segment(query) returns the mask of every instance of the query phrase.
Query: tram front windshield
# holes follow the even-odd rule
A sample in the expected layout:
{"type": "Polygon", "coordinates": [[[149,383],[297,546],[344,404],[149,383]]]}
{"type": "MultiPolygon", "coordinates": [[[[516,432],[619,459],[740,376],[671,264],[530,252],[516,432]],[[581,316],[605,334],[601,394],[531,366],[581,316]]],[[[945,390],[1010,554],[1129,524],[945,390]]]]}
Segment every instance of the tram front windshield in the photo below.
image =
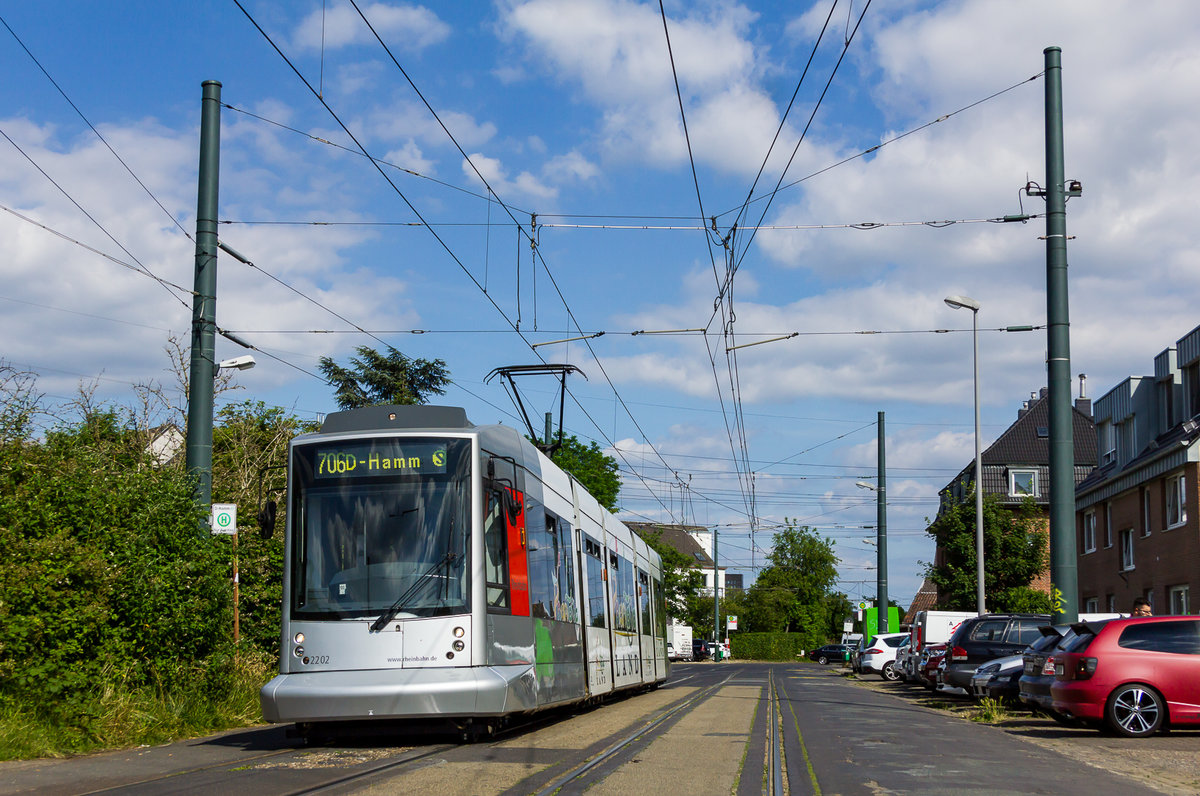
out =
{"type": "Polygon", "coordinates": [[[442,615],[468,612],[469,584],[470,477],[471,441],[466,439],[382,438],[317,443],[295,447],[292,465],[292,578],[291,611],[293,618],[324,619],[368,617],[393,612],[396,617],[442,615]]]}

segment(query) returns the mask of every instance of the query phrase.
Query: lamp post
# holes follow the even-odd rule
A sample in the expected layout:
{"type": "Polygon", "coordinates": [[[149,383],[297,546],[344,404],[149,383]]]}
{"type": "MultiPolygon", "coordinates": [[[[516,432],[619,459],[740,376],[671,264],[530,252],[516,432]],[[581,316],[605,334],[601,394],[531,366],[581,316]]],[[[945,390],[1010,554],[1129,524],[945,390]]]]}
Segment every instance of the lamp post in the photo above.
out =
{"type": "Polygon", "coordinates": [[[977,612],[981,614],[985,613],[984,563],[983,492],[981,458],[981,435],[980,412],[978,335],[978,312],[981,306],[979,302],[969,297],[955,295],[944,298],[945,303],[955,309],[963,308],[971,310],[973,315],[973,370],[974,394],[975,462],[976,533],[977,581],[977,612]]]}

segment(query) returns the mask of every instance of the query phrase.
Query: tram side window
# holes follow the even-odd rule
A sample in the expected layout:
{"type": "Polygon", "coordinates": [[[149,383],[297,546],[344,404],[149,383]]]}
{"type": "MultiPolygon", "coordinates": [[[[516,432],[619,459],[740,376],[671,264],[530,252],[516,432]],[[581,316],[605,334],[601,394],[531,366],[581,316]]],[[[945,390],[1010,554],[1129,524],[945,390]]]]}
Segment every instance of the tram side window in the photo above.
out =
{"type": "Polygon", "coordinates": [[[665,597],[662,581],[658,578],[653,578],[654,598],[654,605],[656,614],[655,635],[660,638],[665,638],[667,633],[667,617],[665,597]]]}
{"type": "Polygon", "coordinates": [[[615,554],[610,554],[610,582],[614,582],[614,628],[619,631],[636,633],[637,629],[635,581],[634,568],[628,560],[615,554]]]}
{"type": "Polygon", "coordinates": [[[556,516],[549,512],[545,512],[545,524],[531,522],[528,527],[528,568],[531,610],[531,616],[544,619],[556,619],[559,585],[557,581],[558,574],[556,565],[557,549],[556,516]]]}
{"type": "Polygon", "coordinates": [[[499,491],[493,490],[487,493],[484,524],[485,570],[487,601],[488,608],[506,612],[509,608],[509,585],[507,551],[507,530],[504,516],[502,495],[499,491]]]}
{"type": "Polygon", "coordinates": [[[570,526],[565,520],[550,512],[545,513],[545,526],[538,528],[531,527],[529,531],[530,544],[528,557],[532,616],[539,618],[578,622],[578,610],[575,600],[574,569],[572,557],[570,526]]]}
{"type": "Polygon", "coordinates": [[[652,631],[651,616],[651,593],[649,577],[645,572],[639,569],[637,573],[638,577],[638,597],[640,612],[640,621],[641,633],[645,635],[650,635],[652,631]]]}
{"type": "Polygon", "coordinates": [[[584,557],[588,596],[588,618],[590,626],[600,628],[606,627],[605,614],[605,585],[604,568],[600,545],[593,540],[584,536],[585,552],[584,557]]]}
{"type": "Polygon", "coordinates": [[[556,560],[559,604],[555,615],[559,620],[579,623],[579,613],[576,592],[574,548],[572,541],[572,530],[569,522],[561,518],[556,518],[557,537],[556,560]]]}

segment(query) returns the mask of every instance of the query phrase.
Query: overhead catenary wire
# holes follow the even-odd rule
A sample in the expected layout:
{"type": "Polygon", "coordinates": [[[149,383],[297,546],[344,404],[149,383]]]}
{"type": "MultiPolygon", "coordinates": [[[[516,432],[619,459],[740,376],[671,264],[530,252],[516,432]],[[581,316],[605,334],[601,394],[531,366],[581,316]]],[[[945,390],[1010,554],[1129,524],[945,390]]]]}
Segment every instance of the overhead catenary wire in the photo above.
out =
{"type": "MultiPolygon", "coordinates": [[[[660,14],[662,19],[664,36],[683,130],[700,217],[704,219],[706,215],[687,124],[686,113],[670,39],[670,32],[664,4],[659,0],[660,14]]],[[[714,383],[722,414],[725,419],[725,426],[732,453],[736,460],[738,453],[738,446],[734,440],[734,433],[730,426],[719,377],[716,371],[715,354],[706,337],[705,342],[714,376],[714,383]]],[[[717,269],[712,237],[706,229],[704,234],[716,286],[721,285],[721,277],[717,269]]],[[[747,515],[753,517],[753,510],[749,484],[738,478],[743,488],[743,500],[747,515]]],[[[722,316],[723,331],[726,327],[727,320],[723,307],[719,303],[714,306],[714,315],[719,311],[722,316]]],[[[727,261],[728,255],[727,238],[721,244],[727,261]]],[[[740,439],[743,450],[745,446],[745,437],[741,434],[740,439]]],[[[705,324],[706,330],[711,323],[711,320],[705,324]]],[[[735,426],[737,424],[735,403],[735,426]]]]}
{"type": "MultiPolygon", "coordinates": [[[[383,39],[378,33],[358,4],[355,0],[350,0],[350,3],[376,39],[386,54],[414,91],[462,156],[472,170],[484,185],[490,196],[495,197],[498,204],[509,216],[512,221],[517,224],[518,230],[528,238],[531,247],[533,264],[536,274],[536,263],[540,260],[559,298],[572,321],[579,328],[578,324],[562,291],[536,245],[533,226],[535,222],[531,221],[531,228],[528,234],[524,233],[523,227],[517,222],[510,205],[500,198],[498,194],[493,188],[444,123],[433,107],[428,101],[412,79],[404,69],[383,39]]],[[[596,357],[589,341],[585,340],[585,344],[589,349],[614,393],[623,404],[624,402],[611,379],[608,375],[598,357],[596,357]]],[[[573,394],[571,398],[602,435],[604,434],[603,428],[587,411],[573,394]]],[[[518,325],[514,324],[514,329],[532,350],[532,345],[525,334],[521,333],[518,325]]],[[[636,426],[640,427],[630,411],[626,408],[627,414],[636,426]]],[[[498,310],[508,319],[487,293],[484,289],[484,293],[498,310]]],[[[472,276],[472,280],[479,286],[478,281],[472,276]]],[[[540,353],[534,352],[541,358],[540,353]]],[[[568,389],[564,385],[564,390],[568,389]]]]}
{"type": "MultiPolygon", "coordinates": [[[[84,249],[128,270],[136,272],[157,282],[165,288],[175,290],[190,296],[195,295],[194,290],[181,286],[157,276],[139,263],[135,265],[121,260],[81,241],[27,216],[5,205],[0,205],[0,209],[21,220],[38,227],[63,240],[84,249]]],[[[186,308],[190,309],[187,304],[177,296],[173,296],[186,308]]]]}
{"type": "MultiPolygon", "coordinates": [[[[376,170],[419,220],[425,223],[423,215],[389,176],[329,104],[303,75],[276,43],[272,37],[263,29],[239,0],[233,0],[237,6],[268,43],[284,61],[292,71],[372,164],[376,170]]],[[[513,331],[529,346],[530,342],[518,325],[514,324],[508,316],[455,253],[444,239],[434,230],[426,226],[442,248],[506,321],[513,326],[513,331]]],[[[363,19],[385,51],[421,98],[460,152],[465,153],[449,131],[400,65],[385,43],[355,2],[351,0],[351,4],[363,19]]],[[[490,192],[515,222],[511,209],[497,195],[472,163],[471,165],[490,192]]],[[[597,429],[602,428],[596,423],[597,429]]]]}
{"type": "Polygon", "coordinates": [[[1,15],[0,21],[13,37],[22,49],[91,131],[117,160],[126,171],[161,210],[186,237],[194,242],[194,238],[178,220],[175,215],[169,211],[142,180],[116,151],[107,140],[80,109],[65,91],[1,15]]]}

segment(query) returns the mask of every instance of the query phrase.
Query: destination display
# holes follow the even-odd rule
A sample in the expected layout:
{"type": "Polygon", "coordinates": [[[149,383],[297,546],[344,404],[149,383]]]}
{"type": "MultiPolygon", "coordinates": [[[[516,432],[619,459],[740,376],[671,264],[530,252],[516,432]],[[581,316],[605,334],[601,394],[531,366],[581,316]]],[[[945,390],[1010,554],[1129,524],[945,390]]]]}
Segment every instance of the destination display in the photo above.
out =
{"type": "Polygon", "coordinates": [[[413,475],[424,474],[445,474],[447,462],[447,443],[443,441],[390,439],[361,443],[349,443],[321,446],[315,450],[314,473],[317,479],[351,476],[413,475]]]}

